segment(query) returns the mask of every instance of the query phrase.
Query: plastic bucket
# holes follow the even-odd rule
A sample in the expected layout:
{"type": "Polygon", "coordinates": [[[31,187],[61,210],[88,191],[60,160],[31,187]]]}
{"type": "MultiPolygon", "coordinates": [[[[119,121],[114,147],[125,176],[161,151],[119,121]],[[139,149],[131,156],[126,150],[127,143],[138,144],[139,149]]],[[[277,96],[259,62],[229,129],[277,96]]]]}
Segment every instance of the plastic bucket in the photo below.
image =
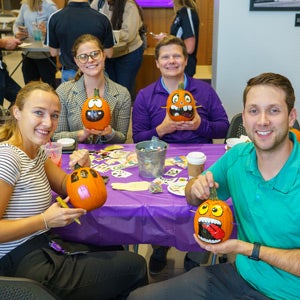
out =
{"type": "Polygon", "coordinates": [[[168,145],[167,143],[158,139],[154,137],[153,140],[140,142],[136,144],[136,150],[138,162],[139,172],[139,176],[149,178],[154,178],[158,177],[162,175],[164,171],[166,154],[167,149],[168,145]]]}

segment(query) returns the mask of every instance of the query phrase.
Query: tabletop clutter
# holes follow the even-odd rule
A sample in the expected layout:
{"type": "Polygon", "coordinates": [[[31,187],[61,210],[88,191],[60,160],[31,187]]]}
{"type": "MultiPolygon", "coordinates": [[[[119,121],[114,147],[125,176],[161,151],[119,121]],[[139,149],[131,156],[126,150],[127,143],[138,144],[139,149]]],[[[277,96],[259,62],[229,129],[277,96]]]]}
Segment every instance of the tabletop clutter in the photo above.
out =
{"type": "Polygon", "coordinates": [[[124,150],[124,146],[120,145],[110,145],[102,149],[90,153],[92,163],[91,167],[105,177],[108,177],[108,182],[114,190],[137,191],[144,191],[148,190],[151,193],[159,193],[163,192],[162,184],[167,186],[167,191],[178,196],[184,196],[184,190],[189,178],[197,175],[195,171],[200,173],[203,171],[206,158],[205,154],[201,152],[193,152],[173,157],[167,157],[168,144],[155,137],[152,140],[140,142],[135,145],[135,149],[128,150],[124,150]],[[130,169],[134,167],[138,168],[140,180],[136,180],[130,181],[130,178],[133,174],[130,169]],[[187,172],[183,172],[185,176],[180,176],[180,172],[188,168],[188,176],[186,176],[187,172]],[[111,184],[109,181],[109,177],[115,178],[111,184]],[[116,178],[120,178],[120,182],[116,182],[116,178]],[[190,157],[188,162],[187,157],[190,157]]]}

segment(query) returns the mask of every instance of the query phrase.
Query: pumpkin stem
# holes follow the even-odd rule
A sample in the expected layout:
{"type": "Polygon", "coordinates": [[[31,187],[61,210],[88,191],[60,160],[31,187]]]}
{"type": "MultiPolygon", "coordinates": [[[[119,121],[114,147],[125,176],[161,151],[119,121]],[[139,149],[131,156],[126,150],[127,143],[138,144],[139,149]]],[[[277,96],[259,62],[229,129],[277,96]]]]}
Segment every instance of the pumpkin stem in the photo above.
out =
{"type": "Polygon", "coordinates": [[[210,199],[214,200],[218,200],[218,197],[216,187],[214,186],[215,187],[211,187],[210,190],[210,199]]]}
{"type": "Polygon", "coordinates": [[[182,82],[181,81],[178,85],[178,90],[184,90],[184,83],[182,82]]]}
{"type": "Polygon", "coordinates": [[[94,96],[96,97],[100,97],[99,94],[99,89],[95,88],[94,91],[94,96]]]}
{"type": "Polygon", "coordinates": [[[75,171],[76,170],[78,169],[82,167],[77,163],[76,163],[74,167],[75,171]]]}

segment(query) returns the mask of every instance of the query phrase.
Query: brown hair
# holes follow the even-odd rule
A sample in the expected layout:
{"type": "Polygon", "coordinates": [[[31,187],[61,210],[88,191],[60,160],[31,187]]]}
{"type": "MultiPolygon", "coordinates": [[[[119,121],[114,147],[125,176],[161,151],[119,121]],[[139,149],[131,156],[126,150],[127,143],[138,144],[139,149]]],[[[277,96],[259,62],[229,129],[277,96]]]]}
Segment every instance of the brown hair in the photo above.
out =
{"type": "Polygon", "coordinates": [[[277,87],[284,91],[286,96],[285,100],[288,108],[288,112],[290,113],[294,106],[295,100],[295,95],[293,87],[291,83],[288,78],[279,74],[273,73],[263,73],[251,79],[248,82],[243,94],[243,104],[245,108],[247,95],[250,90],[253,86],[262,85],[277,87]]]}
{"type": "MultiPolygon", "coordinates": [[[[14,106],[16,106],[21,112],[23,109],[26,101],[33,91],[38,90],[46,91],[55,95],[58,97],[57,93],[56,92],[53,87],[48,84],[41,81],[32,81],[27,84],[18,92],[14,106]]],[[[11,112],[11,118],[8,119],[6,123],[1,126],[0,127],[0,143],[1,141],[5,141],[7,140],[15,134],[18,134],[19,130],[18,128],[17,121],[13,114],[11,112]]]]}
{"type": "MultiPolygon", "coordinates": [[[[83,34],[76,39],[72,47],[71,51],[74,58],[77,56],[77,52],[79,47],[84,43],[89,42],[95,42],[99,48],[103,53],[104,49],[104,48],[101,42],[96,36],[89,34],[83,34]]],[[[82,70],[78,70],[74,78],[74,81],[76,81],[84,74],[80,71],[82,70]]]]}
{"type": "Polygon", "coordinates": [[[187,58],[188,56],[187,50],[185,45],[182,39],[179,38],[172,35],[169,35],[165,37],[160,41],[159,41],[155,48],[155,59],[158,60],[160,52],[160,48],[164,46],[171,45],[176,45],[181,46],[184,57],[187,58]]]}

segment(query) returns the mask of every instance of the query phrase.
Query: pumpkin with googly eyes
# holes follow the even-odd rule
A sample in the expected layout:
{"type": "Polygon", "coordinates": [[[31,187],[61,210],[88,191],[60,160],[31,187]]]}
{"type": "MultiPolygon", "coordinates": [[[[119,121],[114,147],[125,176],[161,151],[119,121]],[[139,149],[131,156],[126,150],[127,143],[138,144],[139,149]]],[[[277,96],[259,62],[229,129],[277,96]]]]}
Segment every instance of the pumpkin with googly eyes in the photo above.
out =
{"type": "Polygon", "coordinates": [[[216,192],[214,187],[212,190],[210,199],[209,199],[204,202],[197,208],[194,219],[194,230],[196,234],[200,240],[206,243],[212,244],[216,244],[225,241],[230,238],[233,228],[233,215],[231,210],[228,204],[224,201],[218,199],[216,192]]]}
{"type": "Polygon", "coordinates": [[[169,94],[166,105],[167,112],[170,118],[174,121],[189,121],[193,119],[195,114],[195,109],[196,107],[195,100],[192,94],[188,91],[183,89],[183,83],[180,83],[178,89],[169,94]]]}
{"type": "Polygon", "coordinates": [[[109,105],[105,99],[99,96],[99,90],[95,88],[94,92],[94,96],[87,98],[83,104],[81,114],[81,116],[84,127],[88,129],[103,130],[110,124],[111,118],[110,108],[109,105]]]}

